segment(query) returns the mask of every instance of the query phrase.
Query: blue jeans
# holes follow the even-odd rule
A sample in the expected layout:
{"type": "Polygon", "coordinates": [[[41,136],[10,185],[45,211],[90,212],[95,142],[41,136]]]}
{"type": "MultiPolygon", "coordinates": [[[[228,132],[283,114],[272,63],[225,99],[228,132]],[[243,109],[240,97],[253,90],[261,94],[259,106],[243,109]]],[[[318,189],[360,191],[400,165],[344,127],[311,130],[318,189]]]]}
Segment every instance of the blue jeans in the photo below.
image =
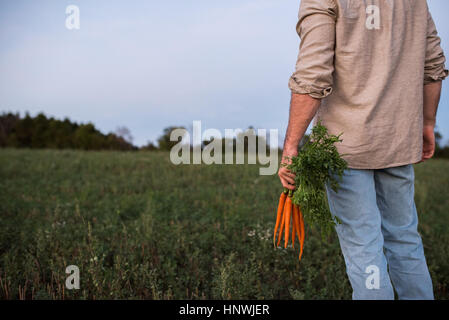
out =
{"type": "Polygon", "coordinates": [[[414,198],[414,169],[412,165],[406,165],[392,168],[370,170],[360,169],[347,169],[340,181],[340,188],[336,194],[327,184],[326,188],[329,205],[332,215],[336,216],[342,221],[336,227],[341,249],[345,260],[346,270],[353,290],[352,299],[394,299],[393,285],[399,299],[434,299],[432,283],[425,259],[421,237],[417,230],[418,218],[414,198]]]}

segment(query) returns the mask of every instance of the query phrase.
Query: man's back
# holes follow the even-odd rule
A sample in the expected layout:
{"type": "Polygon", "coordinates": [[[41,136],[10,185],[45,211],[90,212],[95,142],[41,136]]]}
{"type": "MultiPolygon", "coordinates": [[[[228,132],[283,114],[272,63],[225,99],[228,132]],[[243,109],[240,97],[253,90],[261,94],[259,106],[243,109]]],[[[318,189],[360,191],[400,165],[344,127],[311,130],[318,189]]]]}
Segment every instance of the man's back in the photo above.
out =
{"type": "Polygon", "coordinates": [[[344,154],[350,168],[369,169],[383,168],[415,163],[421,160],[422,150],[423,106],[423,85],[428,82],[445,78],[449,72],[444,67],[445,59],[436,30],[425,0],[302,0],[300,10],[297,31],[301,38],[301,46],[295,73],[291,77],[289,85],[294,93],[307,93],[316,98],[323,98],[315,120],[321,119],[333,135],[342,132],[343,142],[338,145],[339,152],[344,154]]]}

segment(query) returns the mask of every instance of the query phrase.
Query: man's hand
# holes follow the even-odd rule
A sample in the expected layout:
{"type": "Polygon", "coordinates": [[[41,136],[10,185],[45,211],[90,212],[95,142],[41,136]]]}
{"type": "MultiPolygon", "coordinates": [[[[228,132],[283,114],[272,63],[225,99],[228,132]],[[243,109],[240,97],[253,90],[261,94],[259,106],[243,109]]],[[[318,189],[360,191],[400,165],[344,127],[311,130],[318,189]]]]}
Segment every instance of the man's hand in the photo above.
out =
{"type": "Polygon", "coordinates": [[[425,161],[429,159],[434,155],[435,149],[435,141],[434,126],[432,125],[425,125],[423,128],[423,152],[421,162],[425,161]]]}
{"type": "Polygon", "coordinates": [[[435,138],[434,131],[436,119],[436,115],[440,97],[442,85],[442,81],[438,81],[434,82],[431,82],[425,85],[424,84],[423,99],[423,152],[421,162],[425,161],[429,159],[434,155],[435,149],[435,138]]]}
{"type": "Polygon", "coordinates": [[[286,165],[290,164],[291,162],[288,158],[294,155],[292,155],[288,157],[284,156],[282,158],[282,163],[280,168],[278,171],[278,175],[284,188],[291,190],[295,190],[295,174],[291,172],[291,171],[287,169],[286,165]]]}

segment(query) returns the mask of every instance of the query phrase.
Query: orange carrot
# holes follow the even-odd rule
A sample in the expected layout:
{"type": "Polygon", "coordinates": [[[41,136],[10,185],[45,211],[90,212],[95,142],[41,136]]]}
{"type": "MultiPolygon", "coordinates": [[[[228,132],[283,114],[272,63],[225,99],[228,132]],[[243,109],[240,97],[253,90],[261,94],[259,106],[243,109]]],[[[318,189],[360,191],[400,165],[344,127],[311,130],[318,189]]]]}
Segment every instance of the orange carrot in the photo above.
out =
{"type": "Polygon", "coordinates": [[[301,210],[299,208],[300,220],[300,228],[301,232],[300,241],[300,250],[299,259],[300,261],[302,256],[304,243],[305,235],[304,220],[303,215],[301,210]]]}
{"type": "Polygon", "coordinates": [[[292,246],[294,249],[295,241],[295,237],[298,231],[299,232],[296,227],[297,217],[297,211],[298,209],[296,205],[294,204],[293,203],[292,222],[292,246]]]}
{"type": "Polygon", "coordinates": [[[292,209],[291,193],[290,191],[289,195],[286,200],[284,212],[284,216],[285,224],[284,226],[285,230],[284,248],[287,248],[289,238],[290,224],[292,209]]]}
{"type": "Polygon", "coordinates": [[[286,190],[283,190],[285,191],[281,193],[278,206],[277,214],[276,223],[274,231],[273,245],[275,246],[276,236],[277,231],[281,220],[282,214],[283,216],[284,205],[287,194],[286,190]]]}
{"type": "Polygon", "coordinates": [[[281,219],[281,224],[279,232],[279,234],[277,242],[277,246],[281,245],[280,244],[281,239],[282,237],[282,233],[284,228],[285,220],[284,218],[286,209],[286,205],[284,205],[284,208],[281,219]]]}
{"type": "Polygon", "coordinates": [[[299,244],[300,242],[301,233],[300,224],[300,219],[299,210],[299,206],[295,205],[294,208],[294,221],[296,232],[298,239],[299,244]]]}

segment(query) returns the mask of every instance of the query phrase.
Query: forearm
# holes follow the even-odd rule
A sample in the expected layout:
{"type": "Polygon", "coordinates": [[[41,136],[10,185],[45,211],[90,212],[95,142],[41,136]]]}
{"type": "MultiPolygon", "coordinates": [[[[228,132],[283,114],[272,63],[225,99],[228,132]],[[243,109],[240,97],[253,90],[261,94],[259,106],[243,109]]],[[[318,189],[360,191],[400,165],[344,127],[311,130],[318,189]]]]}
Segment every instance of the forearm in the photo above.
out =
{"type": "Polygon", "coordinates": [[[283,157],[289,157],[296,156],[299,143],[313,118],[315,115],[321,103],[321,99],[314,98],[307,94],[300,94],[292,93],[290,107],[289,121],[284,144],[283,157]]]}
{"type": "Polygon", "coordinates": [[[432,82],[424,85],[423,98],[423,110],[424,126],[435,126],[437,109],[440,99],[442,85],[442,81],[432,82]]]}

